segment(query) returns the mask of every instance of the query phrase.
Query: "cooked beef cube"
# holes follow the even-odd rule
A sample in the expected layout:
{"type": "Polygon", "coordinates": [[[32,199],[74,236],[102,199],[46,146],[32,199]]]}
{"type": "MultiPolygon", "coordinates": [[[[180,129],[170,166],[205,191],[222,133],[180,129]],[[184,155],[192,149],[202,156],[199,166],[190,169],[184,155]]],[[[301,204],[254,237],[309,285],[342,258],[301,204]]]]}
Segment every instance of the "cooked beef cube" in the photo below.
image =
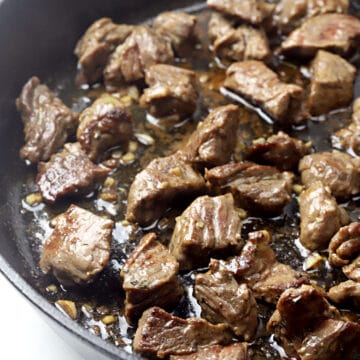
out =
{"type": "Polygon", "coordinates": [[[302,360],[349,360],[360,353],[360,345],[359,341],[360,337],[360,325],[354,322],[328,319],[322,322],[313,332],[309,333],[303,341],[300,348],[298,350],[298,354],[302,360]]]}
{"type": "Polygon", "coordinates": [[[342,129],[335,133],[335,137],[332,139],[341,144],[342,148],[347,149],[351,149],[356,155],[360,155],[360,98],[357,98],[353,104],[353,108],[352,121],[350,125],[346,128],[342,129]]]}
{"type": "Polygon", "coordinates": [[[150,162],[144,170],[137,174],[130,188],[128,197],[126,219],[132,222],[136,222],[143,226],[150,224],[162,216],[169,207],[175,204],[177,200],[181,200],[201,194],[205,192],[205,183],[203,178],[200,173],[193,169],[191,165],[181,159],[176,154],[163,158],[157,158],[150,162]]]}
{"type": "Polygon", "coordinates": [[[347,13],[349,6],[349,0],[282,0],[276,5],[273,16],[274,23],[282,33],[288,33],[300,26],[303,21],[307,19],[321,14],[330,13],[347,13]]]}
{"type": "Polygon", "coordinates": [[[244,343],[235,343],[231,345],[225,346],[216,345],[202,349],[193,354],[187,355],[171,356],[170,360],[248,360],[248,344],[243,342],[244,343]]]}
{"type": "Polygon", "coordinates": [[[170,42],[175,53],[182,56],[184,46],[188,43],[194,42],[196,38],[195,33],[195,27],[197,23],[197,17],[186,13],[178,12],[163,12],[157,16],[154,20],[153,24],[153,28],[160,34],[164,37],[168,38],[170,42]]]}
{"type": "Polygon", "coordinates": [[[152,66],[145,71],[145,76],[146,82],[150,87],[145,90],[140,100],[141,107],[147,107],[150,114],[157,118],[170,118],[176,121],[183,119],[191,115],[196,109],[198,94],[196,87],[195,72],[170,65],[159,64],[152,66]]]}
{"type": "Polygon", "coordinates": [[[202,317],[213,323],[224,323],[228,324],[236,335],[243,338],[247,341],[252,339],[255,334],[257,327],[257,304],[252,292],[246,284],[238,284],[233,274],[223,269],[219,268],[219,260],[211,260],[210,265],[210,269],[207,273],[201,274],[197,274],[195,278],[195,295],[202,309],[202,317]]]}
{"type": "Polygon", "coordinates": [[[222,60],[230,62],[255,59],[256,60],[263,60],[270,56],[271,53],[266,35],[262,30],[246,25],[243,25],[236,29],[231,29],[222,36],[217,38],[213,45],[215,54],[222,60]]]}
{"type": "Polygon", "coordinates": [[[331,240],[329,247],[329,260],[331,265],[336,266],[343,266],[343,271],[346,276],[351,280],[355,281],[360,282],[360,222],[354,222],[349,225],[341,228],[335,235],[331,240]]]}
{"type": "Polygon", "coordinates": [[[236,134],[240,115],[238,106],[231,105],[214,108],[203,122],[199,123],[197,128],[190,137],[185,146],[178,151],[178,154],[194,165],[201,168],[205,167],[209,168],[215,166],[224,164],[229,161],[236,144],[236,134]]]}
{"type": "Polygon", "coordinates": [[[24,126],[25,140],[26,144],[22,148],[20,152],[21,158],[29,160],[31,163],[35,163],[48,160],[53,153],[63,146],[69,134],[75,131],[78,121],[78,116],[74,113],[45,85],[41,84],[40,80],[36,77],[32,77],[24,86],[19,97],[16,101],[16,105],[18,110],[21,114],[24,126]]]}
{"type": "Polygon", "coordinates": [[[292,84],[288,84],[281,82],[277,74],[270,69],[262,62],[253,60],[238,62],[231,65],[226,72],[226,79],[224,85],[227,88],[235,92],[257,105],[261,106],[275,121],[290,124],[301,120],[300,110],[304,91],[300,86],[292,84]]]}
{"type": "Polygon", "coordinates": [[[227,15],[234,16],[240,20],[248,22],[254,24],[259,24],[263,22],[265,18],[269,16],[273,8],[272,6],[264,1],[260,0],[207,0],[208,7],[215,10],[223,13],[227,15]]]}
{"type": "Polygon", "coordinates": [[[301,220],[300,229],[300,240],[303,245],[312,251],[321,250],[327,248],[332,237],[341,227],[349,223],[349,217],[346,212],[346,210],[338,205],[335,198],[331,194],[329,189],[325,187],[321,181],[318,181],[314,183],[300,195],[299,200],[301,220]]]}
{"type": "Polygon", "coordinates": [[[208,24],[208,35],[210,42],[211,43],[212,43],[219,38],[223,37],[227,33],[232,30],[234,30],[235,22],[234,18],[229,18],[219,13],[216,12],[212,14],[208,24]]]}
{"type": "Polygon", "coordinates": [[[359,193],[360,189],[360,159],[351,157],[350,155],[337,151],[331,152],[316,153],[306,156],[299,162],[299,170],[301,173],[301,182],[307,187],[317,181],[321,181],[324,185],[329,187],[333,195],[338,199],[343,200],[359,193]]]}
{"type": "Polygon", "coordinates": [[[176,225],[169,246],[170,251],[178,261],[182,270],[186,270],[207,265],[210,257],[223,256],[232,252],[237,251],[242,247],[243,243],[241,239],[241,215],[240,210],[235,208],[233,198],[231,194],[227,194],[223,196],[213,197],[205,196],[197,198],[176,220],[176,225]]]}
{"type": "Polygon", "coordinates": [[[66,286],[72,286],[78,284],[86,284],[104,269],[110,257],[110,251],[112,235],[113,221],[96,215],[75,205],[71,205],[68,210],[54,219],[55,227],[52,233],[45,243],[40,261],[40,267],[44,273],[52,272],[54,276],[58,279],[60,283],[66,286]]]}
{"type": "Polygon", "coordinates": [[[349,105],[353,96],[353,85],[355,78],[356,68],[338,55],[332,54],[326,51],[320,50],[312,63],[312,70],[313,74],[310,86],[310,93],[308,99],[309,110],[312,115],[319,115],[327,113],[332,110],[349,105]]]}
{"type": "Polygon", "coordinates": [[[179,279],[177,275],[179,266],[175,258],[169,252],[166,247],[157,241],[155,232],[145,235],[127,260],[122,269],[121,274],[123,281],[123,288],[126,294],[125,307],[125,317],[129,323],[134,324],[146,309],[153,306],[160,306],[164,308],[173,306],[180,298],[183,292],[179,279]]]}
{"type": "Polygon", "coordinates": [[[336,308],[330,305],[326,299],[323,292],[309,285],[303,285],[298,288],[290,288],[283,292],[277,303],[275,311],[269,320],[267,327],[270,332],[274,332],[276,337],[281,343],[289,357],[298,355],[297,351],[302,347],[302,342],[308,334],[315,330],[319,329],[319,323],[325,320],[333,318],[339,318],[340,315],[336,308]]]}
{"type": "Polygon", "coordinates": [[[282,171],[291,170],[295,168],[300,160],[308,151],[308,149],[302,141],[289,136],[281,131],[274,135],[270,136],[267,140],[261,139],[256,139],[248,149],[247,154],[247,158],[257,163],[274,166],[282,171]]]}
{"type": "Polygon", "coordinates": [[[145,311],[140,319],[133,343],[134,351],[163,358],[169,355],[183,355],[192,353],[209,346],[219,344],[226,344],[230,342],[232,338],[232,333],[225,324],[213,325],[200,318],[193,318],[183,319],[173,316],[165,311],[158,307],[154,307],[145,311]]]}
{"type": "Polygon", "coordinates": [[[220,261],[219,268],[223,271],[227,271],[233,274],[239,283],[246,283],[253,293],[256,299],[260,299],[270,303],[275,303],[279,297],[286,289],[300,285],[309,281],[300,273],[295,271],[289,266],[276,261],[275,254],[269,245],[272,236],[266,231],[258,231],[249,234],[249,238],[242,250],[241,254],[226,261],[220,261]]]}
{"type": "Polygon", "coordinates": [[[91,160],[95,161],[106,150],[113,146],[120,145],[123,149],[127,149],[128,144],[133,134],[133,129],[132,116],[120,100],[108,94],[104,94],[99,98],[89,107],[82,112],[79,119],[80,123],[77,132],[77,138],[82,148],[87,154],[91,160]]]}
{"type": "Polygon", "coordinates": [[[274,167],[259,165],[248,162],[242,162],[238,163],[231,163],[211,169],[206,171],[205,177],[212,189],[218,193],[222,193],[231,192],[234,196],[237,205],[246,209],[254,213],[260,212],[270,214],[276,214],[282,211],[283,207],[291,201],[292,184],[294,175],[289,172],[281,172],[274,167]]]}
{"type": "Polygon", "coordinates": [[[329,289],[328,294],[329,299],[336,303],[342,303],[349,300],[353,300],[353,301],[358,308],[360,305],[360,282],[356,282],[352,280],[348,280],[346,281],[341,283],[329,289]]]}
{"type": "Polygon", "coordinates": [[[110,91],[116,90],[123,82],[133,82],[144,79],[146,70],[152,65],[160,63],[173,63],[174,57],[169,40],[163,38],[147,25],[143,25],[135,28],[123,44],[119,45],[111,55],[104,71],[104,76],[106,88],[110,91]]]}
{"type": "Polygon", "coordinates": [[[40,162],[38,166],[37,184],[44,200],[45,201],[52,204],[59,198],[65,195],[74,194],[82,190],[87,190],[95,181],[105,177],[111,170],[103,166],[98,166],[91,162],[81,147],[79,143],[67,143],[62,151],[51,156],[49,162],[40,162]]]}
{"type": "Polygon", "coordinates": [[[301,27],[293,31],[281,45],[282,52],[289,55],[308,57],[314,56],[319,49],[326,50],[337,53],[341,55],[348,55],[358,44],[360,40],[360,20],[353,16],[341,14],[324,14],[309,19],[304,22],[301,27]]]}
{"type": "Polygon", "coordinates": [[[103,71],[111,54],[117,46],[123,43],[130,34],[134,28],[134,26],[114,24],[110,18],[101,18],[92,24],[87,30],[81,39],[77,43],[74,53],[78,58],[82,80],[87,83],[93,83],[101,80],[103,71]]]}

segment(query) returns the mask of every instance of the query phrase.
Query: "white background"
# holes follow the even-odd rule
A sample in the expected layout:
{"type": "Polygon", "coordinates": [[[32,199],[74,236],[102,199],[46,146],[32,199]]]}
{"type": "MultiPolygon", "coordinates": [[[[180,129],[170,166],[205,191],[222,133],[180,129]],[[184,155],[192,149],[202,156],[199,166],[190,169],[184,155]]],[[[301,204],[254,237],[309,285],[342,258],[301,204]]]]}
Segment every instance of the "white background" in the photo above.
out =
{"type": "Polygon", "coordinates": [[[4,360],[85,360],[71,348],[50,328],[27,301],[0,273],[0,312],[1,316],[0,329],[0,358],[4,360]]]}

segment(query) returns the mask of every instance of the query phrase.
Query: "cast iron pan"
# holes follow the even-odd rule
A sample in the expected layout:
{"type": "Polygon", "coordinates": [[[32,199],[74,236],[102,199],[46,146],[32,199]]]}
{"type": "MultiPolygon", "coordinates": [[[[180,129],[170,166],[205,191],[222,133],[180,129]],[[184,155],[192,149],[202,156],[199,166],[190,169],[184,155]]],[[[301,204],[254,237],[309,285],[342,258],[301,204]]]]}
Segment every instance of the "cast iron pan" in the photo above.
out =
{"type": "Polygon", "coordinates": [[[11,282],[51,323],[59,334],[79,349],[86,359],[134,359],[139,358],[109,344],[84,329],[76,323],[68,319],[43,297],[36,288],[32,275],[37,265],[32,256],[31,245],[26,236],[26,224],[20,213],[20,206],[22,199],[22,188],[27,179],[28,169],[19,158],[18,152],[23,142],[23,133],[21,120],[15,108],[15,100],[24,84],[31,76],[36,75],[43,79],[51,78],[54,72],[67,66],[76,67],[76,59],[73,55],[73,50],[77,40],[91,23],[100,17],[107,16],[120,23],[139,23],[156,15],[161,11],[190,6],[202,6],[195,1],[185,0],[168,1],[164,0],[147,1],[143,0],[71,0],[0,0],[0,162],[1,166],[0,175],[0,269],[11,282]]]}

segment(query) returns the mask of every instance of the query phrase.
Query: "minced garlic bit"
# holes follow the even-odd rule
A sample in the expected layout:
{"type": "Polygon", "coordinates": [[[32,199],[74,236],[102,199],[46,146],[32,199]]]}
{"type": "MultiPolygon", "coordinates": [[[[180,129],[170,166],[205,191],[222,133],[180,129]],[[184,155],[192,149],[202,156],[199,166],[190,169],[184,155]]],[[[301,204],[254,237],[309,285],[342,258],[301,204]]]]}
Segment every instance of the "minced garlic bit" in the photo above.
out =
{"type": "Polygon", "coordinates": [[[317,252],[313,252],[305,259],[303,264],[303,268],[305,271],[310,270],[316,268],[320,265],[323,260],[323,257],[317,252]]]}
{"type": "Polygon", "coordinates": [[[138,143],[134,141],[130,141],[129,144],[129,152],[133,152],[133,153],[137,151],[138,149],[138,143]]]}
{"type": "Polygon", "coordinates": [[[56,285],[54,284],[52,284],[46,287],[46,291],[49,293],[53,293],[54,294],[58,292],[58,289],[56,285]]]}
{"type": "Polygon", "coordinates": [[[100,198],[104,201],[111,202],[115,202],[117,201],[117,197],[116,193],[110,192],[101,192],[99,195],[100,198]]]}
{"type": "Polygon", "coordinates": [[[122,96],[120,100],[125,106],[129,106],[132,105],[132,101],[133,101],[132,97],[128,95],[127,95],[123,97],[122,96]]]}
{"type": "Polygon", "coordinates": [[[174,167],[176,168],[173,168],[169,170],[169,174],[177,176],[181,176],[182,173],[180,168],[178,167],[174,167]]]}
{"type": "Polygon", "coordinates": [[[107,188],[111,187],[115,185],[115,179],[111,177],[107,177],[104,182],[104,187],[108,187],[107,188]]]}
{"type": "Polygon", "coordinates": [[[37,193],[33,193],[26,196],[25,200],[28,205],[34,205],[38,204],[42,202],[42,195],[40,193],[36,192],[37,193]]]}
{"type": "Polygon", "coordinates": [[[138,141],[142,144],[146,146],[149,146],[154,144],[155,142],[154,137],[153,139],[150,135],[143,133],[135,133],[135,136],[138,141]]]}
{"type": "Polygon", "coordinates": [[[101,321],[106,325],[110,325],[116,322],[117,321],[117,317],[113,315],[107,315],[103,317],[102,317],[101,321]]]}
{"type": "Polygon", "coordinates": [[[298,184],[294,184],[292,188],[294,192],[298,195],[304,190],[304,187],[302,185],[298,184]]]}
{"type": "Polygon", "coordinates": [[[55,303],[58,308],[59,308],[73,320],[76,320],[77,318],[77,310],[76,305],[73,301],[67,300],[59,300],[55,303]]]}
{"type": "Polygon", "coordinates": [[[122,159],[123,162],[128,163],[133,162],[135,159],[136,158],[134,153],[130,152],[127,152],[127,153],[123,155],[121,159],[122,159]]]}

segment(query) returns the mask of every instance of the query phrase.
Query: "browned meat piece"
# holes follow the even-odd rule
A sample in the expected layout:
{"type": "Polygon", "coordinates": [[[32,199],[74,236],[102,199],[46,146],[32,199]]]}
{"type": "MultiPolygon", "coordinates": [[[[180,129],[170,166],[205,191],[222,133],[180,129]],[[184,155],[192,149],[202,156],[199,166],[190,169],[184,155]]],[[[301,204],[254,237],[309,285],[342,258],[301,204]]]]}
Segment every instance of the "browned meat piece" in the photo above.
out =
{"type": "Polygon", "coordinates": [[[147,107],[150,114],[157,118],[169,118],[176,121],[183,119],[191,115],[196,109],[198,94],[196,87],[195,72],[170,65],[159,64],[152,66],[145,71],[145,76],[146,82],[150,87],[145,90],[140,100],[141,107],[147,107]]]}
{"type": "Polygon", "coordinates": [[[196,131],[192,134],[184,147],[178,151],[179,156],[184,158],[191,163],[201,168],[205,167],[209,168],[215,166],[224,164],[230,160],[230,157],[234,150],[236,143],[236,134],[240,116],[239,107],[234,105],[229,105],[215,108],[207,117],[203,122],[199,123],[196,131]]]}
{"type": "Polygon", "coordinates": [[[274,332],[278,340],[280,340],[288,356],[296,356],[298,351],[303,345],[303,341],[308,334],[321,328],[321,321],[333,318],[337,319],[340,315],[336,308],[330,305],[324,296],[323,292],[309,285],[303,285],[298,288],[290,288],[283,292],[277,303],[275,311],[268,322],[267,327],[270,332],[274,332]]]}
{"type": "Polygon", "coordinates": [[[282,171],[291,170],[295,168],[300,160],[308,151],[307,146],[300,140],[291,137],[281,131],[276,134],[269,137],[267,140],[263,139],[256,139],[247,151],[247,158],[257,163],[274,166],[282,171]]]}
{"type": "Polygon", "coordinates": [[[353,97],[353,85],[355,78],[356,68],[338,55],[332,54],[326,51],[320,50],[317,54],[312,64],[312,70],[313,74],[310,86],[310,93],[308,99],[309,110],[312,115],[319,115],[327,113],[332,110],[342,107],[348,106],[353,97]]]}
{"type": "Polygon", "coordinates": [[[236,335],[243,338],[248,341],[252,339],[255,334],[257,327],[257,304],[251,290],[244,284],[239,285],[232,274],[224,269],[219,269],[219,260],[211,260],[210,265],[210,270],[204,274],[197,274],[195,278],[195,295],[202,309],[202,317],[213,323],[224,323],[228,324],[236,335]]]}
{"type": "Polygon", "coordinates": [[[145,77],[145,70],[154,64],[165,63],[173,63],[174,57],[169,40],[163,38],[147,25],[143,25],[135,28],[131,34],[123,44],[119,45],[110,57],[104,72],[105,83],[107,90],[111,91],[115,90],[124,82],[133,82],[141,80],[145,77]]]}
{"type": "Polygon", "coordinates": [[[298,354],[302,360],[349,360],[360,353],[360,345],[359,341],[360,337],[360,325],[354,322],[328,319],[322,322],[313,332],[309,333],[303,341],[301,346],[298,350],[298,354]]]}
{"type": "Polygon", "coordinates": [[[353,104],[353,108],[352,121],[350,125],[346,128],[340,130],[334,135],[333,142],[339,143],[343,149],[351,149],[356,155],[360,155],[360,98],[357,98],[353,104]]]}
{"type": "Polygon", "coordinates": [[[208,264],[210,257],[223,256],[232,252],[239,250],[243,244],[241,237],[241,214],[239,210],[234,207],[234,201],[231,194],[227,194],[223,196],[213,197],[205,196],[197,198],[176,220],[176,225],[169,246],[170,251],[175,257],[179,261],[180,269],[190,269],[208,264]]]}
{"type": "Polygon", "coordinates": [[[203,178],[200,173],[193,169],[191,165],[181,159],[176,154],[163,158],[158,158],[151,161],[145,169],[137,174],[130,188],[128,197],[126,217],[128,221],[139,223],[141,225],[149,225],[163,215],[168,208],[176,203],[178,199],[184,200],[188,197],[192,197],[201,194],[205,192],[205,183],[203,178]]]}
{"type": "Polygon", "coordinates": [[[312,251],[317,250],[321,250],[327,248],[332,237],[341,227],[349,223],[349,217],[344,209],[337,204],[336,200],[331,194],[329,189],[324,186],[322,182],[318,181],[314,183],[300,195],[299,200],[301,220],[300,229],[300,240],[303,245],[312,251]]]}
{"type": "Polygon", "coordinates": [[[37,184],[44,200],[49,203],[53,203],[60,197],[70,194],[74,194],[82,190],[87,190],[95,181],[104,177],[109,173],[110,169],[105,167],[96,165],[91,162],[81,147],[79,143],[67,143],[62,151],[51,156],[50,161],[46,163],[41,162],[38,167],[37,184]]]}
{"type": "Polygon", "coordinates": [[[211,44],[212,43],[216,41],[217,39],[222,37],[227,33],[232,30],[234,30],[235,22],[234,18],[229,18],[217,12],[211,14],[211,17],[208,24],[208,36],[211,44]]]}
{"type": "Polygon", "coordinates": [[[46,85],[41,84],[37,77],[32,77],[24,86],[20,95],[16,102],[17,109],[21,114],[24,125],[25,140],[26,144],[22,148],[20,152],[21,158],[29,160],[31,163],[35,163],[48,160],[53,153],[63,146],[69,134],[75,131],[78,122],[77,119],[78,115],[74,113],[66,106],[63,103],[46,85]]]}
{"type": "Polygon", "coordinates": [[[70,286],[78,284],[86,284],[104,269],[110,257],[110,250],[112,235],[113,221],[96,215],[75,205],[71,205],[66,212],[58,216],[53,220],[55,227],[52,234],[45,242],[40,261],[40,266],[43,272],[47,273],[52,272],[59,282],[66,286],[70,286]]]}
{"type": "Polygon", "coordinates": [[[259,24],[263,22],[265,18],[269,16],[273,8],[272,6],[264,1],[260,0],[207,0],[207,4],[209,8],[219,11],[227,15],[234,16],[240,20],[248,22],[254,24],[259,24]]]}
{"type": "Polygon", "coordinates": [[[360,282],[360,222],[354,222],[349,225],[341,228],[335,235],[331,240],[329,247],[329,260],[332,266],[343,266],[342,270],[347,277],[351,280],[355,281],[360,282]]]}
{"type": "Polygon", "coordinates": [[[266,35],[262,30],[247,25],[243,25],[236,29],[231,29],[222,36],[217,38],[213,45],[215,54],[222,60],[229,62],[248,60],[254,59],[257,60],[263,60],[270,56],[271,53],[266,35]]]}
{"type": "Polygon", "coordinates": [[[234,343],[234,344],[226,346],[215,345],[198,351],[195,353],[188,355],[171,356],[170,360],[248,360],[248,343],[234,343]]]}
{"type": "Polygon", "coordinates": [[[349,6],[349,0],[282,0],[276,5],[273,16],[274,24],[279,28],[282,33],[288,33],[300,26],[303,21],[307,19],[321,14],[330,13],[347,13],[349,6]]]}
{"type": "Polygon", "coordinates": [[[194,42],[196,38],[195,33],[195,27],[197,23],[197,17],[186,13],[178,12],[163,12],[157,16],[154,20],[153,24],[153,28],[160,34],[164,37],[169,39],[175,53],[182,56],[184,46],[188,43],[194,42]]]}
{"type": "Polygon", "coordinates": [[[309,19],[304,22],[301,27],[293,31],[286,40],[282,43],[281,48],[283,53],[296,56],[310,57],[314,56],[319,49],[327,50],[342,55],[347,55],[357,46],[360,40],[360,20],[353,16],[341,14],[324,14],[309,19]]]}
{"type": "Polygon", "coordinates": [[[232,338],[232,333],[225,324],[213,325],[200,318],[193,318],[183,319],[176,317],[157,307],[153,307],[145,311],[139,322],[133,343],[134,351],[163,358],[169,355],[183,355],[192,353],[212,345],[229,343],[232,338]]]}
{"type": "Polygon", "coordinates": [[[128,144],[133,134],[133,127],[132,116],[120,100],[108,94],[104,94],[99,98],[89,107],[82,112],[79,119],[80,123],[77,132],[77,138],[82,148],[87,154],[91,160],[95,161],[106,150],[113,146],[120,145],[123,149],[127,149],[128,144]]]}
{"type": "Polygon", "coordinates": [[[308,187],[317,181],[321,181],[324,185],[329,187],[332,193],[336,198],[341,200],[349,198],[350,196],[358,194],[360,190],[360,159],[351,157],[350,155],[337,151],[331,152],[316,153],[306,156],[299,162],[299,170],[301,173],[301,180],[304,185],[308,187]]]}
{"type": "Polygon", "coordinates": [[[355,304],[359,307],[360,305],[360,282],[356,282],[352,280],[348,280],[330,288],[328,292],[328,296],[333,302],[338,303],[342,303],[348,300],[353,300],[355,304]]]}
{"type": "Polygon", "coordinates": [[[87,83],[93,83],[101,80],[103,71],[110,56],[117,46],[123,43],[130,34],[134,28],[133,26],[114,24],[110,18],[101,18],[92,24],[87,30],[81,39],[77,43],[74,53],[78,58],[81,74],[81,80],[87,83]]]}
{"type": "Polygon", "coordinates": [[[233,274],[239,283],[246,283],[253,293],[256,299],[260,299],[270,303],[275,303],[279,297],[286,289],[300,285],[309,281],[300,273],[295,271],[289,266],[276,261],[275,255],[274,251],[270,248],[269,244],[271,240],[271,235],[266,231],[258,231],[249,234],[249,238],[244,247],[240,255],[226,261],[220,261],[219,268],[223,271],[227,271],[233,274]]]}
{"type": "Polygon", "coordinates": [[[123,287],[126,293],[125,308],[125,316],[128,322],[134,324],[146,309],[153,306],[170,307],[178,301],[183,293],[183,289],[177,275],[179,266],[176,260],[162,244],[156,241],[156,233],[149,233],[143,237],[139,244],[127,260],[122,269],[121,274],[123,281],[123,287]]]}
{"type": "Polygon", "coordinates": [[[303,90],[300,86],[292,84],[288,84],[281,82],[277,74],[270,69],[262,62],[253,60],[238,62],[231,65],[226,72],[226,79],[224,85],[227,88],[237,93],[255,104],[260,106],[276,121],[290,124],[302,120],[302,116],[300,110],[303,97],[303,90]]]}
{"type": "Polygon", "coordinates": [[[241,162],[239,163],[231,163],[211,169],[206,171],[205,177],[211,187],[215,192],[220,193],[231,192],[234,196],[237,205],[255,213],[259,212],[263,213],[274,214],[281,212],[284,206],[291,201],[292,184],[294,175],[289,172],[281,172],[274,167],[259,165],[248,162],[241,162]]]}

